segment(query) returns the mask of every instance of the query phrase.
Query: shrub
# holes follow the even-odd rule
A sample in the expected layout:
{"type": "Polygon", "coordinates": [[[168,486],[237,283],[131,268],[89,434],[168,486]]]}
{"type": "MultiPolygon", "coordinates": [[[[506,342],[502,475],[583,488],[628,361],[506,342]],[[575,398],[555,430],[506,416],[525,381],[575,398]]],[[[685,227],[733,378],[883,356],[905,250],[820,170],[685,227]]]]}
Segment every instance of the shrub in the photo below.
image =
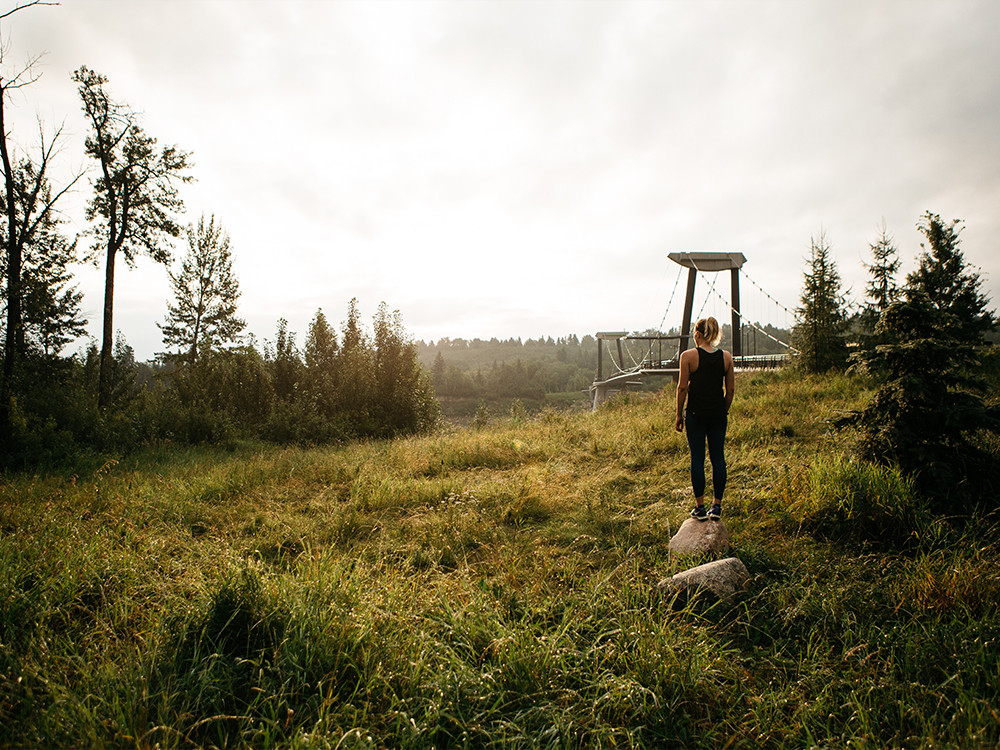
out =
{"type": "Polygon", "coordinates": [[[894,303],[883,313],[876,332],[890,342],[858,357],[862,367],[882,381],[878,390],[867,406],[843,422],[857,425],[861,430],[860,457],[888,466],[898,466],[938,510],[971,512],[984,501],[994,501],[997,487],[996,453],[988,449],[982,435],[1000,431],[1000,410],[982,399],[982,362],[972,347],[952,337],[959,324],[955,316],[939,309],[923,294],[913,294],[907,301],[894,303]]]}

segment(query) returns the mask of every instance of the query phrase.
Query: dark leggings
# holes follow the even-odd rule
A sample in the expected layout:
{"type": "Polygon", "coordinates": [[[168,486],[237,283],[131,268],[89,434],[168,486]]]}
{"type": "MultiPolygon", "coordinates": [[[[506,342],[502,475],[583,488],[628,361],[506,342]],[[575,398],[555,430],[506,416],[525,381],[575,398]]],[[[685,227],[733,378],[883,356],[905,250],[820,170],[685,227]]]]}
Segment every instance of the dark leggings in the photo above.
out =
{"type": "Polygon", "coordinates": [[[724,451],[724,445],[728,418],[724,415],[721,420],[714,420],[707,422],[692,414],[688,411],[686,417],[686,429],[691,457],[691,480],[695,497],[700,498],[705,494],[706,478],[704,462],[706,442],[712,466],[713,492],[716,502],[721,503],[725,488],[727,475],[724,451]]]}

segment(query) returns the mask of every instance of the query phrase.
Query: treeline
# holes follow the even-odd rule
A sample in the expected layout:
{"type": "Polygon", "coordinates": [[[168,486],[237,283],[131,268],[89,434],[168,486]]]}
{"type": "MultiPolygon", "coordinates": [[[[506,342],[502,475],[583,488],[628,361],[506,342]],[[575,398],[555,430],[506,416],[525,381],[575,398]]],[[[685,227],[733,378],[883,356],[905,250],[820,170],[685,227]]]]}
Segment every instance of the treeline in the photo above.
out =
{"type": "Polygon", "coordinates": [[[223,443],[244,439],[289,443],[320,443],[368,437],[388,437],[433,429],[440,412],[427,375],[416,359],[416,349],[404,331],[398,314],[381,305],[369,331],[363,325],[354,299],[339,333],[330,325],[321,309],[316,313],[301,347],[284,319],[279,321],[274,338],[259,346],[253,341],[224,348],[207,347],[193,363],[167,354],[150,363],[136,361],[133,350],[120,335],[113,349],[108,405],[99,407],[100,354],[93,344],[83,356],[58,357],[26,356],[14,404],[13,434],[1,463],[13,467],[57,462],[91,451],[121,453],[154,443],[223,443]]]}
{"type": "MultiPolygon", "coordinates": [[[[580,393],[587,390],[597,375],[598,359],[598,342],[595,337],[570,335],[562,337],[491,339],[444,338],[436,342],[416,342],[418,357],[422,365],[430,371],[435,393],[445,399],[478,399],[497,401],[514,398],[540,402],[546,395],[580,393]]],[[[746,326],[742,335],[744,354],[785,354],[791,331],[756,323],[746,326]]],[[[623,342],[623,357],[626,369],[639,362],[652,359],[674,359],[677,354],[677,342],[665,343],[661,348],[639,338],[623,342]]],[[[611,344],[604,353],[605,374],[611,373],[618,356],[617,348],[611,344]]],[[[662,332],[649,330],[634,332],[633,336],[680,336],[679,327],[662,332]]],[[[723,324],[722,346],[729,348],[732,342],[731,324],[723,324]]],[[[664,384],[651,381],[645,387],[659,388],[664,384]]]]}
{"type": "Polygon", "coordinates": [[[488,401],[502,401],[516,398],[525,401],[541,402],[546,394],[584,392],[593,380],[597,358],[596,340],[592,336],[579,337],[573,335],[556,339],[549,337],[534,339],[456,339],[444,338],[435,343],[416,342],[419,361],[429,371],[436,395],[445,399],[482,399],[488,401]]]}
{"type": "MultiPolygon", "coordinates": [[[[350,302],[347,319],[338,333],[319,310],[300,349],[285,320],[279,321],[275,338],[259,347],[238,315],[240,288],[232,267],[230,239],[214,215],[184,227],[178,219],[184,208],[181,188],[193,178],[191,154],[173,145],[161,146],[143,129],[141,114],[112,96],[106,77],[83,66],[72,74],[88,127],[82,151],[92,164],[91,195],[85,207],[88,249],[66,236],[58,202],[86,173],[77,174],[56,187],[50,180],[55,155],[66,152],[60,129],[48,137],[40,126],[40,143],[34,153],[8,141],[9,129],[0,128],[0,159],[2,163],[0,299],[3,347],[0,383],[0,465],[19,466],[56,461],[91,451],[124,451],[155,441],[203,442],[246,438],[288,442],[316,442],[390,436],[432,429],[438,417],[437,401],[398,314],[381,304],[369,330],[361,323],[356,300],[350,302]],[[153,363],[136,363],[133,350],[113,326],[117,271],[134,266],[142,256],[167,267],[173,296],[160,327],[164,350],[153,363]],[[63,351],[83,333],[86,325],[71,268],[82,260],[105,266],[102,340],[82,353],[67,355],[63,351]],[[177,263],[173,242],[186,238],[187,250],[177,263]]],[[[9,122],[10,92],[28,86],[36,77],[30,65],[19,71],[7,71],[0,49],[0,125],[9,122]]],[[[35,7],[29,2],[11,13],[35,7]]]]}

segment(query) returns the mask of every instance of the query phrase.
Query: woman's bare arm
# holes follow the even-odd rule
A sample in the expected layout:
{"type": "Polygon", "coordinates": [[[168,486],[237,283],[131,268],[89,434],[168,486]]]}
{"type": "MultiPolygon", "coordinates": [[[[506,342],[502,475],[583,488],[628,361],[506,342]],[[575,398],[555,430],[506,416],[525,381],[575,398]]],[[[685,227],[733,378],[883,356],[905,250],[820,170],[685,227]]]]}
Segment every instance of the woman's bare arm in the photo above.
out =
{"type": "Polygon", "coordinates": [[[730,352],[726,351],[724,355],[726,364],[725,377],[725,402],[727,414],[735,397],[735,374],[733,358],[730,352]]]}
{"type": "Polygon", "coordinates": [[[684,424],[683,412],[689,386],[690,372],[693,350],[689,350],[682,353],[680,357],[678,380],[676,394],[676,410],[675,429],[683,432],[684,424]]]}

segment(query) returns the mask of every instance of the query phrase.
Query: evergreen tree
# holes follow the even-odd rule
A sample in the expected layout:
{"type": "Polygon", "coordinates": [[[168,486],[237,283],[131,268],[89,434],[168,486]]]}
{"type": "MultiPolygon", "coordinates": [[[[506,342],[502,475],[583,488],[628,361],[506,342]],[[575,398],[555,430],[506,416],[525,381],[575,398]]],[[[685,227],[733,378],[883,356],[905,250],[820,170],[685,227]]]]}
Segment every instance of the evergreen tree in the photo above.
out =
{"type": "Polygon", "coordinates": [[[841,290],[841,279],[825,235],[822,231],[818,238],[811,238],[809,266],[804,276],[804,285],[794,333],[795,348],[799,351],[798,364],[809,372],[822,372],[845,366],[847,359],[847,348],[845,337],[847,322],[841,290]]]}
{"type": "Polygon", "coordinates": [[[984,398],[985,386],[979,376],[981,358],[972,344],[979,343],[994,320],[986,299],[979,291],[980,275],[968,269],[958,247],[961,222],[943,223],[938,215],[927,212],[918,225],[931,247],[920,256],[918,269],[908,276],[902,299],[889,304],[882,313],[875,331],[882,344],[859,355],[860,365],[879,379],[880,386],[869,404],[860,412],[845,420],[861,427],[860,449],[863,457],[880,463],[897,465],[914,479],[925,496],[939,509],[963,513],[982,501],[994,501],[1000,485],[1000,469],[988,447],[989,435],[1000,435],[1000,410],[984,398]]]}
{"type": "Polygon", "coordinates": [[[265,341],[265,358],[270,368],[274,392],[281,399],[289,402],[294,400],[301,378],[302,363],[295,342],[295,333],[288,330],[288,321],[283,318],[278,321],[276,336],[273,346],[265,341]]]}
{"type": "Polygon", "coordinates": [[[955,337],[962,328],[961,321],[953,314],[938,307],[921,291],[907,290],[907,299],[890,304],[881,316],[875,333],[887,343],[858,355],[863,368],[876,376],[881,384],[871,401],[859,412],[843,420],[861,427],[861,457],[879,463],[898,466],[907,474],[914,477],[921,492],[940,510],[964,511],[982,500],[994,499],[1000,480],[995,458],[983,445],[980,435],[1000,433],[1000,410],[983,400],[983,384],[975,375],[980,363],[978,352],[955,337]]]}
{"type": "Polygon", "coordinates": [[[360,314],[356,297],[351,299],[348,308],[348,317],[342,326],[341,337],[341,345],[338,358],[338,371],[340,375],[340,389],[338,395],[339,411],[349,418],[359,433],[366,434],[370,433],[372,428],[371,412],[374,388],[374,381],[371,345],[361,324],[360,314]]]}
{"type": "Polygon", "coordinates": [[[174,295],[174,303],[168,306],[167,322],[158,325],[162,332],[165,346],[179,348],[178,358],[192,364],[197,361],[199,353],[236,342],[245,325],[245,321],[236,315],[240,293],[238,282],[233,272],[229,236],[216,224],[214,214],[206,226],[204,214],[199,220],[197,227],[189,226],[187,230],[188,249],[179,273],[170,272],[169,276],[174,295]]]}
{"type": "Polygon", "coordinates": [[[432,427],[437,418],[437,408],[430,382],[418,363],[416,347],[407,337],[398,311],[390,313],[384,301],[379,307],[374,323],[374,351],[373,356],[375,389],[374,396],[374,405],[380,432],[387,435],[420,431],[432,427]]]}
{"type": "Polygon", "coordinates": [[[305,365],[304,382],[308,396],[315,405],[318,412],[326,418],[332,417],[337,407],[338,375],[338,356],[339,346],[335,330],[331,326],[320,308],[310,325],[306,340],[304,353],[305,365]]]}
{"type": "Polygon", "coordinates": [[[435,357],[431,370],[432,382],[436,390],[440,391],[444,389],[447,370],[446,363],[442,352],[438,351],[435,357]]]}
{"type": "MultiPolygon", "coordinates": [[[[14,172],[15,195],[20,198],[16,213],[23,238],[20,266],[19,303],[18,315],[20,328],[13,340],[20,356],[35,354],[45,356],[57,355],[66,345],[84,333],[86,323],[79,308],[83,294],[70,284],[73,278],[68,266],[77,261],[76,244],[68,241],[59,231],[59,223],[53,211],[47,208],[34,215],[24,216],[29,203],[37,208],[51,206],[53,201],[48,180],[36,173],[32,163],[24,160],[14,172]],[[38,192],[33,199],[25,200],[30,191],[38,192]]],[[[0,323],[5,331],[9,323],[6,308],[12,286],[6,278],[9,264],[5,263],[2,270],[3,287],[0,291],[0,301],[6,307],[0,323]]],[[[0,234],[5,250],[8,246],[5,226],[0,225],[0,234]]],[[[0,197],[0,205],[6,213],[6,195],[0,197]]]]}
{"type": "Polygon", "coordinates": [[[134,350],[127,342],[122,332],[118,330],[116,334],[115,345],[111,362],[110,385],[111,385],[109,405],[122,405],[133,399],[137,394],[137,379],[139,367],[134,355],[134,350]]]}
{"type": "Polygon", "coordinates": [[[880,316],[897,298],[899,292],[895,277],[900,267],[900,263],[894,242],[883,220],[876,242],[868,244],[872,254],[872,263],[864,265],[869,272],[870,278],[866,287],[867,301],[861,315],[862,325],[866,333],[873,333],[880,316]]]}
{"type": "Polygon", "coordinates": [[[987,297],[980,291],[981,281],[979,274],[969,270],[959,246],[962,221],[956,219],[947,225],[939,216],[927,211],[918,224],[918,228],[928,241],[929,249],[921,242],[924,251],[919,258],[918,268],[907,276],[906,295],[911,302],[923,296],[935,309],[953,316],[955,328],[954,336],[959,342],[977,344],[982,342],[984,334],[994,326],[994,320],[987,297]]]}

